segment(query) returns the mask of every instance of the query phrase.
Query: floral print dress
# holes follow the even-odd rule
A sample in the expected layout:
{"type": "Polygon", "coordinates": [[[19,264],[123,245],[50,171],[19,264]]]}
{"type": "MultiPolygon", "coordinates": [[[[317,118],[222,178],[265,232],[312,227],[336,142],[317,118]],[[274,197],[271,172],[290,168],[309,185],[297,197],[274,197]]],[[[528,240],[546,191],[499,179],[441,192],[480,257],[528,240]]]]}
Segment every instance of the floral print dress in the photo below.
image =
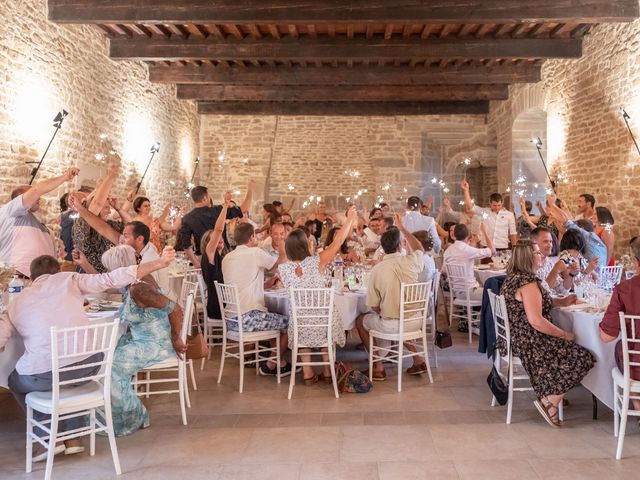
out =
{"type": "MultiPolygon", "coordinates": [[[[542,295],[542,315],[551,322],[552,299],[548,292],[540,286],[540,282],[535,274],[515,274],[507,277],[500,292],[505,298],[510,326],[511,340],[513,355],[519,358],[530,379],[532,387],[539,399],[551,395],[560,395],[577,386],[594,365],[594,358],[588,350],[574,342],[540,332],[534,328],[527,319],[523,303],[515,298],[518,289],[533,282],[537,283],[542,295]]],[[[506,354],[506,346],[502,339],[498,339],[497,345],[502,355],[506,354]]]]}
{"type": "Polygon", "coordinates": [[[130,435],[140,428],[150,425],[148,412],[133,388],[132,383],[132,378],[138,371],[176,355],[171,340],[171,329],[168,316],[175,306],[171,301],[164,309],[150,308],[140,308],[130,296],[127,290],[121,312],[121,321],[128,324],[130,328],[128,332],[120,338],[114,353],[111,388],[112,416],[116,436],[130,435]]]}
{"type": "MultiPolygon", "coordinates": [[[[319,270],[319,263],[320,259],[318,255],[306,257],[302,262],[287,262],[279,266],[280,277],[286,289],[295,288],[325,288],[325,280],[319,270]],[[298,276],[295,269],[299,266],[302,271],[302,275],[298,276]]],[[[321,328],[307,329],[299,330],[298,343],[307,347],[319,347],[326,344],[326,329],[321,328]]],[[[342,317],[340,313],[337,309],[334,303],[332,330],[333,342],[341,347],[345,345],[346,339],[342,317]]],[[[289,348],[293,348],[293,321],[290,320],[288,330],[289,348]]]]}

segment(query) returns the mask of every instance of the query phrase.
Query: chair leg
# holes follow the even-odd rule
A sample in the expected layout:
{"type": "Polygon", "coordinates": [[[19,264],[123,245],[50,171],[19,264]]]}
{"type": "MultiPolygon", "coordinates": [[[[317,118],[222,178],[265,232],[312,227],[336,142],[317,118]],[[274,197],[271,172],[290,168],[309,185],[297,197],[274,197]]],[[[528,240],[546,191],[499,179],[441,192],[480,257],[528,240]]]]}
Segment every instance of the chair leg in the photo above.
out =
{"type": "Polygon", "coordinates": [[[27,405],[26,420],[27,424],[26,439],[26,472],[31,473],[32,469],[33,447],[33,440],[32,436],[33,432],[33,422],[32,424],[33,416],[33,409],[27,405]]]}
{"type": "MultiPolygon", "coordinates": [[[[277,379],[277,383],[280,384],[281,382],[281,360],[280,355],[281,347],[280,342],[280,338],[279,334],[276,338],[276,361],[277,379]]],[[[295,374],[295,369],[292,369],[291,374],[293,377],[295,374]]]]}
{"type": "Polygon", "coordinates": [[[58,416],[57,412],[51,415],[51,420],[50,425],[51,433],[49,437],[48,453],[47,457],[45,473],[45,480],[50,480],[51,478],[53,463],[55,455],[55,450],[57,434],[58,426],[58,416]]]}
{"type": "Polygon", "coordinates": [[[243,392],[244,370],[245,363],[244,352],[244,343],[240,337],[239,348],[240,370],[239,375],[240,373],[239,384],[239,393],[243,392]]]}
{"type": "Polygon", "coordinates": [[[497,401],[496,402],[496,397],[494,396],[492,396],[491,407],[494,407],[495,406],[497,401]]]}
{"type": "Polygon", "coordinates": [[[508,372],[509,377],[508,380],[508,396],[507,413],[506,424],[510,424],[511,422],[513,402],[513,365],[511,360],[510,362],[508,372]]]}
{"type": "Polygon", "coordinates": [[[149,391],[150,393],[150,382],[149,382],[151,374],[150,371],[146,371],[145,374],[146,383],[145,386],[145,391],[146,393],[145,398],[147,398],[147,400],[150,396],[149,391]]]}
{"type": "Polygon", "coordinates": [[[254,350],[256,351],[254,359],[255,361],[255,365],[256,375],[259,375],[259,359],[260,361],[259,355],[259,351],[258,353],[259,347],[259,342],[256,342],[254,346],[254,350]]]}
{"type": "Polygon", "coordinates": [[[372,383],[373,379],[373,355],[375,354],[374,347],[373,337],[370,334],[369,341],[369,379],[372,383]]]}
{"type": "Polygon", "coordinates": [[[615,383],[613,388],[614,390],[613,399],[614,397],[614,436],[618,438],[619,430],[619,408],[617,396],[617,387],[615,383]]]}
{"type": "Polygon", "coordinates": [[[297,364],[298,353],[297,342],[294,340],[293,348],[291,354],[291,364],[292,370],[290,376],[289,388],[288,393],[288,399],[290,400],[292,396],[293,389],[295,384],[295,372],[297,364]]]}
{"type": "Polygon", "coordinates": [[[623,398],[621,415],[620,422],[617,445],[616,454],[616,460],[620,460],[622,456],[622,452],[626,428],[628,411],[628,406],[629,400],[627,395],[624,395],[623,398]]]}
{"type": "Polygon", "coordinates": [[[328,347],[329,365],[331,373],[335,397],[339,399],[339,394],[337,386],[337,381],[335,367],[335,345],[329,345],[328,347]]]}
{"type": "Polygon", "coordinates": [[[400,394],[402,385],[402,380],[403,362],[404,346],[403,341],[399,338],[397,349],[398,347],[397,366],[397,390],[400,394]]]}
{"type": "Polygon", "coordinates": [[[180,401],[180,405],[182,421],[183,425],[187,426],[187,421],[185,404],[187,400],[188,390],[187,382],[185,377],[186,375],[185,366],[183,362],[178,368],[178,385],[180,401]]]}
{"type": "Polygon", "coordinates": [[[467,324],[468,330],[468,340],[471,345],[472,341],[472,310],[471,308],[468,304],[466,307],[467,324]]]}
{"type": "Polygon", "coordinates": [[[91,409],[90,418],[90,456],[94,456],[95,454],[95,439],[96,421],[96,417],[95,408],[91,409]]]}
{"type": "Polygon", "coordinates": [[[191,381],[193,388],[194,392],[195,391],[197,390],[197,386],[195,376],[193,364],[193,360],[191,359],[188,360],[190,371],[191,381]]]}
{"type": "Polygon", "coordinates": [[[218,377],[217,382],[219,385],[221,382],[224,367],[225,359],[227,352],[227,341],[226,336],[224,339],[223,337],[223,342],[221,352],[221,358],[218,377]]]}
{"type": "MultiPolygon", "coordinates": [[[[208,357],[204,357],[201,359],[200,370],[201,371],[203,371],[205,366],[205,363],[208,358],[210,358],[210,347],[209,350],[208,357]]],[[[194,389],[195,391],[195,388],[194,389]]]]}
{"type": "Polygon", "coordinates": [[[109,443],[115,470],[117,475],[121,475],[121,469],[115,436],[114,430],[112,413],[111,406],[111,401],[109,397],[105,401],[104,411],[105,413],[105,417],[104,419],[106,424],[109,443]]]}
{"type": "Polygon", "coordinates": [[[430,383],[433,383],[433,379],[430,364],[429,356],[428,352],[428,348],[426,332],[423,332],[422,343],[423,341],[423,352],[427,369],[429,379],[430,383]]]}

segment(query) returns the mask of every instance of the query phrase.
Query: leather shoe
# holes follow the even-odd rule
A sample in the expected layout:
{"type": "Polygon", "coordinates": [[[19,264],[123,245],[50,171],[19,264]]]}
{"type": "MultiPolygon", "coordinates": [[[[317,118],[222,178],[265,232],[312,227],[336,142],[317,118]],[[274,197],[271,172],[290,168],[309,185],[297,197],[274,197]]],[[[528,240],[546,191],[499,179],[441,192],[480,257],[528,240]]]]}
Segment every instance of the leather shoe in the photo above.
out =
{"type": "Polygon", "coordinates": [[[407,374],[412,375],[420,375],[427,372],[428,371],[426,365],[427,364],[423,362],[423,363],[409,367],[406,372],[407,374]]]}

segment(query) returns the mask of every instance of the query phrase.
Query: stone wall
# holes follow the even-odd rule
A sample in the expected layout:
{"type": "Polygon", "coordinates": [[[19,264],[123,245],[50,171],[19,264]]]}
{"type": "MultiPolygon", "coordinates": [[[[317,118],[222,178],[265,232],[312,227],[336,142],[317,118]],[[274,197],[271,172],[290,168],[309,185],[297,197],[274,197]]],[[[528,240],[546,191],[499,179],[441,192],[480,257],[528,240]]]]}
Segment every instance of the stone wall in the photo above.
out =
{"type": "MultiPolygon", "coordinates": [[[[46,0],[0,1],[0,21],[3,25],[0,37],[0,69],[3,73],[0,90],[0,181],[4,186],[0,191],[0,205],[8,199],[12,185],[29,182],[31,167],[24,163],[40,158],[53,132],[52,121],[57,112],[63,108],[70,113],[56,138],[37,177],[44,178],[60,174],[70,166],[80,165],[85,183],[93,183],[105,170],[105,165],[94,158],[101,148],[100,133],[107,133],[123,160],[122,174],[115,191],[120,197],[139,180],[149,158],[149,147],[158,140],[162,148],[149,169],[144,185],[157,214],[169,200],[184,200],[182,193],[199,149],[199,118],[193,103],[176,100],[174,87],[150,84],[147,79],[147,68],[140,62],[113,62],[107,56],[107,44],[104,34],[94,27],[53,24],[47,21],[46,0]]],[[[53,223],[58,211],[57,198],[72,185],[67,185],[46,196],[41,215],[49,223],[53,223]]]]}
{"type": "Polygon", "coordinates": [[[485,116],[351,117],[314,117],[236,116],[207,115],[202,117],[201,135],[202,175],[214,196],[220,196],[225,189],[235,191],[238,198],[244,195],[246,181],[252,178],[258,183],[254,213],[262,201],[279,199],[286,202],[296,199],[296,212],[313,208],[318,196],[331,207],[341,211],[361,191],[361,201],[369,208],[381,197],[399,209],[409,195],[434,196],[438,205],[441,188],[431,182],[432,177],[444,178],[452,189],[463,176],[449,167],[449,158],[460,153],[449,149],[479,136],[486,137],[485,116]]]}
{"type": "Polygon", "coordinates": [[[623,106],[631,117],[630,125],[636,136],[640,137],[640,20],[629,24],[613,25],[601,25],[594,27],[584,40],[582,58],[578,60],[546,61],[543,67],[542,80],[538,85],[512,86],[509,101],[493,102],[489,119],[489,128],[497,139],[499,181],[502,189],[512,180],[512,125],[520,114],[536,109],[545,110],[547,119],[546,157],[553,177],[566,176],[568,181],[559,184],[559,195],[571,205],[575,205],[579,193],[594,193],[598,204],[610,208],[616,220],[616,257],[626,253],[626,245],[631,237],[640,234],[640,219],[637,214],[640,203],[640,192],[637,187],[640,159],[627,130],[619,110],[623,106]]]}

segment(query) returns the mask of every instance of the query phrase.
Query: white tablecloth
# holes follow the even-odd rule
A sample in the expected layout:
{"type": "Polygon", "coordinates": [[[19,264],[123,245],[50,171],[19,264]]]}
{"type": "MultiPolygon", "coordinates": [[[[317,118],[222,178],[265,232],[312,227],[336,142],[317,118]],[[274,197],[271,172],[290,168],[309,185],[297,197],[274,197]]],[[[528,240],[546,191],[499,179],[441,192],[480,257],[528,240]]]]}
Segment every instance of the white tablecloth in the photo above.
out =
{"type": "MultiPolygon", "coordinates": [[[[0,387],[8,388],[8,377],[15,368],[16,363],[24,353],[24,345],[22,337],[16,334],[10,338],[3,351],[0,351],[0,387]]],[[[87,314],[90,321],[100,321],[105,322],[114,318],[119,312],[110,310],[87,314]]],[[[121,324],[120,329],[120,335],[122,335],[126,329],[126,325],[121,324]]]]}
{"type": "Polygon", "coordinates": [[[168,298],[173,301],[178,302],[182,287],[182,284],[184,280],[184,273],[171,273],[169,275],[170,287],[170,291],[165,293],[168,298]]]}
{"type": "Polygon", "coordinates": [[[483,286],[486,280],[492,277],[506,275],[506,270],[481,269],[474,268],[474,274],[479,284],[483,286]]]}
{"type": "MultiPolygon", "coordinates": [[[[361,314],[370,311],[366,304],[366,291],[359,291],[355,292],[347,292],[335,295],[334,303],[341,314],[344,327],[345,330],[351,330],[355,325],[356,318],[361,314]]],[[[286,291],[281,291],[277,292],[269,291],[265,293],[265,303],[269,312],[277,313],[288,316],[290,315],[290,308],[288,295],[286,291]]]]}
{"type": "Polygon", "coordinates": [[[613,410],[613,382],[611,371],[616,366],[614,352],[616,342],[603,343],[600,339],[598,326],[603,317],[603,313],[598,314],[579,311],[572,311],[556,308],[552,310],[552,319],[554,324],[567,331],[574,332],[576,336],[576,343],[586,348],[594,355],[596,362],[593,368],[582,380],[582,385],[595,395],[603,403],[613,410]]]}

